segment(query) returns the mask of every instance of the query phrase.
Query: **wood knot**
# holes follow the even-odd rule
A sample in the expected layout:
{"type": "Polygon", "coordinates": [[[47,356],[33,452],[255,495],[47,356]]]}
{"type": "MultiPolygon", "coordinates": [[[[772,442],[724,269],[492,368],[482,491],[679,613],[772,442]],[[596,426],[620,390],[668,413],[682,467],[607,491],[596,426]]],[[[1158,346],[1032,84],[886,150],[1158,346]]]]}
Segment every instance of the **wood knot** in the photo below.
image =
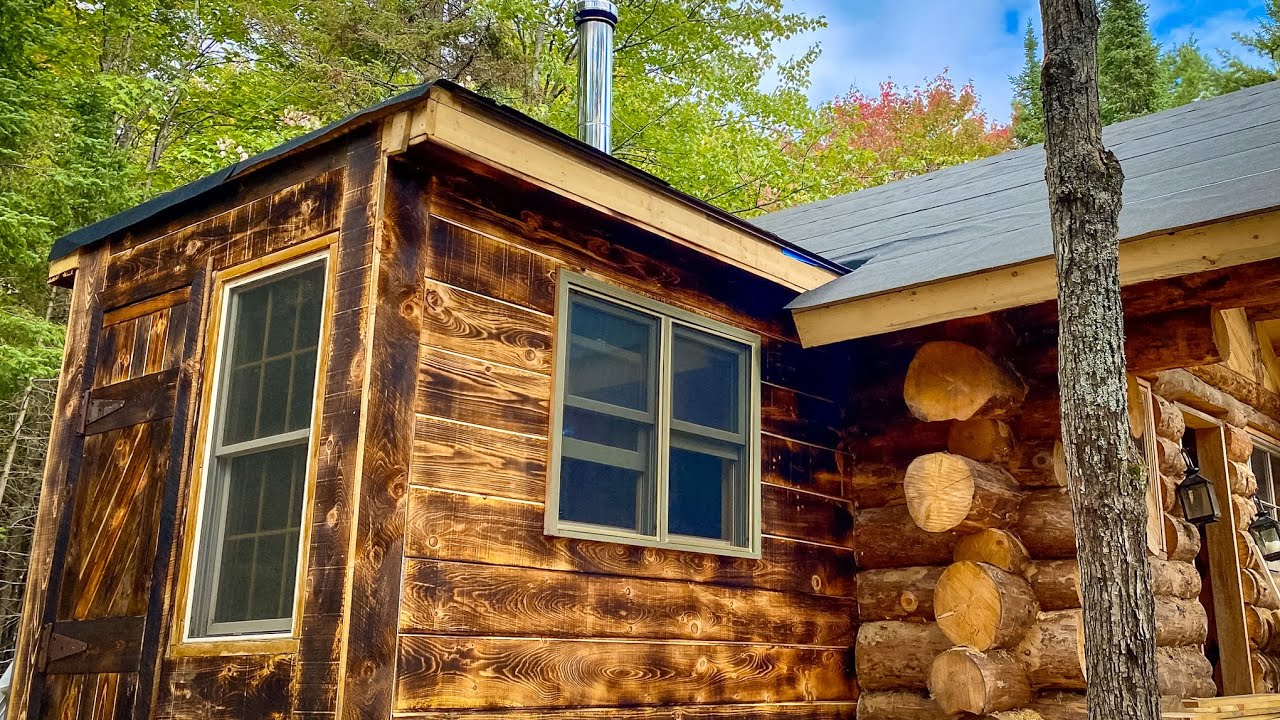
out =
{"type": "Polygon", "coordinates": [[[811,585],[816,593],[820,591],[823,585],[823,581],[821,577],[815,574],[816,575],[811,576],[811,585]]]}

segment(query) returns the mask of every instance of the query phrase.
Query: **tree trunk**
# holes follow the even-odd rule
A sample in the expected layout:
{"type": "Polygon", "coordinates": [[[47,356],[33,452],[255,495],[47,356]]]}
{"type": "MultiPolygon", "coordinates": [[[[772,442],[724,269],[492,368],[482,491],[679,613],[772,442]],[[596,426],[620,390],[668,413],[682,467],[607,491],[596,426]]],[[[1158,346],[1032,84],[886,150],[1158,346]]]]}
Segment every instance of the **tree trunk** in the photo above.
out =
{"type": "Polygon", "coordinates": [[[1097,10],[1094,0],[1041,0],[1045,45],[1042,79],[1046,129],[1046,177],[1058,282],[1060,413],[1081,569],[1089,711],[1091,720],[1157,720],[1160,714],[1156,675],[1153,593],[1146,559],[1146,478],[1142,466],[1131,456],[1118,259],[1118,224],[1123,176],[1118,160],[1102,144],[1097,83],[1097,10]]]}

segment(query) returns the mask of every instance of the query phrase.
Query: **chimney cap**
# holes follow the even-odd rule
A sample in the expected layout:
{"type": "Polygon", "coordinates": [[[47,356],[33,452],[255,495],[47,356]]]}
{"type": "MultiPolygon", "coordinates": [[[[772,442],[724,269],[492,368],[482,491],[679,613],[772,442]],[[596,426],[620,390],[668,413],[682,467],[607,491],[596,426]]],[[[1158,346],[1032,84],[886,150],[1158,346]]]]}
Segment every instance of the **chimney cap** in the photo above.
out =
{"type": "Polygon", "coordinates": [[[609,0],[578,0],[574,17],[575,26],[590,20],[598,20],[606,22],[612,25],[616,25],[618,18],[618,12],[617,5],[609,0]]]}

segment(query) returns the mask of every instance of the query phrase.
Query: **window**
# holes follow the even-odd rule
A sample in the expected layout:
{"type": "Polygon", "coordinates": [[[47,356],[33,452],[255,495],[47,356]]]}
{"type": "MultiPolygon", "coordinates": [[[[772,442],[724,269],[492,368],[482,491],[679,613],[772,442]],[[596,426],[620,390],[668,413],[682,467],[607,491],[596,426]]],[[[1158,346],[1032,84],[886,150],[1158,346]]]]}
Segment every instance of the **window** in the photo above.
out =
{"type": "Polygon", "coordinates": [[[547,523],[549,534],[751,556],[759,552],[758,336],[611,287],[567,271],[561,275],[558,309],[557,385],[547,523]]]}
{"type": "Polygon", "coordinates": [[[1254,449],[1250,461],[1250,466],[1256,477],[1258,487],[1256,497],[1264,509],[1275,518],[1280,519],[1280,500],[1277,496],[1277,486],[1280,482],[1280,450],[1269,443],[1264,443],[1255,437],[1254,449]]]}
{"type": "Polygon", "coordinates": [[[225,288],[207,458],[197,529],[198,544],[193,567],[187,636],[192,638],[290,633],[298,583],[312,421],[325,290],[326,260],[311,259],[232,283],[225,288]]]}

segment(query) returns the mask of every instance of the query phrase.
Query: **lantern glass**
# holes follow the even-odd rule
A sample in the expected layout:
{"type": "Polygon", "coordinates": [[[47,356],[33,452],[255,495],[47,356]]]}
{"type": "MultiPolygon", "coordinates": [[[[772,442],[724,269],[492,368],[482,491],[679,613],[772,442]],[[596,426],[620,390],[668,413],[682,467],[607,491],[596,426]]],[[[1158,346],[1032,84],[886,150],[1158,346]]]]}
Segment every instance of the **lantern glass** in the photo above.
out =
{"type": "Polygon", "coordinates": [[[1218,504],[1212,486],[1208,480],[1197,473],[1191,474],[1177,487],[1177,495],[1182,508],[1184,517],[1190,522],[1199,525],[1217,521],[1220,516],[1218,504]]]}
{"type": "Polygon", "coordinates": [[[1260,514],[1249,527],[1250,532],[1259,548],[1265,560],[1270,561],[1280,560],[1280,523],[1268,515],[1260,514]]]}

